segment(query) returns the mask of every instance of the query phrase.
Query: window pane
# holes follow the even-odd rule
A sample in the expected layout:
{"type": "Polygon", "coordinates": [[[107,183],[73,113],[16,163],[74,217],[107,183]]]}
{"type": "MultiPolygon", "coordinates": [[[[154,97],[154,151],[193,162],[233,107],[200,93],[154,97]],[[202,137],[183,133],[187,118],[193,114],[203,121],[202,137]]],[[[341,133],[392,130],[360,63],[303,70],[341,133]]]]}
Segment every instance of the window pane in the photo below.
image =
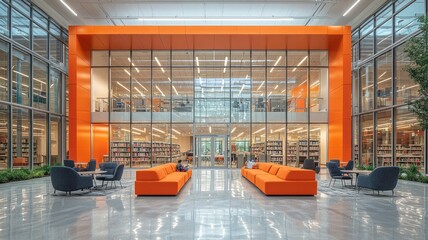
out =
{"type": "Polygon", "coordinates": [[[242,167],[246,160],[250,158],[250,124],[232,124],[231,127],[231,133],[230,131],[232,142],[231,146],[232,160],[232,166],[242,167]]]}
{"type": "Polygon", "coordinates": [[[30,73],[30,55],[24,53],[14,49],[12,59],[12,63],[14,67],[12,74],[12,102],[25,105],[30,105],[29,97],[30,99],[30,81],[29,77],[30,73]]]}
{"type": "Polygon", "coordinates": [[[232,122],[250,122],[250,110],[251,88],[251,80],[250,76],[251,76],[250,68],[244,67],[241,68],[237,67],[232,69],[231,74],[232,74],[231,81],[232,107],[231,112],[232,110],[232,122]]]}
{"type": "Polygon", "coordinates": [[[377,167],[382,166],[392,166],[392,119],[391,110],[387,110],[385,111],[381,111],[377,113],[377,122],[376,126],[377,136],[377,167]]]}
{"type": "Polygon", "coordinates": [[[128,167],[130,163],[131,154],[130,141],[131,133],[129,124],[111,124],[110,127],[111,155],[111,161],[119,164],[123,164],[128,167]]]}
{"type": "Polygon", "coordinates": [[[328,68],[310,68],[310,101],[311,121],[328,121],[326,114],[321,115],[316,113],[319,112],[328,113],[328,93],[329,95],[328,88],[328,68]]]}
{"type": "Polygon", "coordinates": [[[286,68],[282,67],[269,68],[274,70],[269,70],[267,73],[267,122],[286,122],[286,118],[287,96],[285,95],[286,91],[286,68]]]}
{"type": "Polygon", "coordinates": [[[153,68],[158,67],[159,69],[163,68],[161,69],[167,70],[166,66],[170,66],[171,62],[170,61],[170,51],[158,50],[153,50],[153,55],[152,64],[153,68]]]}
{"type": "MultiPolygon", "coordinates": [[[[194,84],[193,79],[193,68],[173,68],[172,71],[172,113],[172,122],[193,122],[193,88],[194,84]]],[[[221,89],[217,89],[217,91],[221,91],[221,89]]]]}
{"type": "Polygon", "coordinates": [[[9,108],[8,106],[4,104],[0,104],[0,169],[4,169],[8,168],[8,158],[9,154],[8,150],[9,138],[8,134],[9,120],[9,108]]]}
{"type": "Polygon", "coordinates": [[[267,124],[267,131],[266,154],[266,162],[271,162],[282,165],[285,163],[285,141],[286,143],[285,136],[285,124],[267,124]]]}
{"type": "Polygon", "coordinates": [[[266,89],[266,73],[265,68],[259,67],[253,67],[251,76],[252,78],[252,113],[252,117],[251,121],[254,122],[265,122],[266,120],[266,94],[267,96],[266,89]]]}
{"type": "Polygon", "coordinates": [[[359,37],[359,32],[358,28],[354,30],[352,34],[352,44],[354,44],[358,41],[359,37]]]}
{"type": "Polygon", "coordinates": [[[130,51],[111,51],[110,54],[111,61],[110,62],[111,64],[109,65],[114,66],[124,66],[129,67],[131,63],[130,56],[130,51]]]}
{"type": "Polygon", "coordinates": [[[20,13],[13,9],[12,14],[12,39],[17,42],[28,48],[30,48],[30,20],[26,17],[20,13]]]}
{"type": "Polygon", "coordinates": [[[235,50],[237,51],[232,50],[231,53],[231,65],[234,66],[250,67],[251,60],[250,59],[251,52],[248,50],[235,50]]]}
{"type": "Polygon", "coordinates": [[[0,34],[7,36],[9,36],[9,14],[8,10],[9,8],[5,3],[1,2],[0,3],[0,34]]]}
{"type": "Polygon", "coordinates": [[[252,137],[251,156],[251,160],[266,162],[266,124],[262,123],[264,124],[252,124],[251,128],[252,130],[252,137]]]}
{"type": "Polygon", "coordinates": [[[47,58],[48,35],[47,31],[43,30],[42,28],[37,25],[33,23],[33,49],[34,51],[42,56],[47,58]]]}
{"type": "Polygon", "coordinates": [[[359,98],[360,100],[359,91],[359,81],[358,70],[353,70],[352,75],[353,79],[352,88],[353,88],[352,95],[352,100],[353,104],[352,113],[359,113],[360,109],[360,103],[359,98]]]}
{"type": "Polygon", "coordinates": [[[360,130],[359,119],[358,117],[354,117],[353,120],[353,159],[355,164],[359,163],[359,152],[360,150],[359,145],[360,147],[359,142],[360,130]]]}
{"type": "Polygon", "coordinates": [[[372,32],[374,27],[374,24],[373,19],[369,19],[371,20],[368,20],[366,24],[363,25],[360,29],[360,36],[363,37],[367,34],[372,32]]]}
{"type": "Polygon", "coordinates": [[[171,83],[170,72],[169,67],[163,71],[160,68],[160,67],[152,70],[152,76],[153,80],[152,89],[153,97],[152,102],[153,112],[152,116],[154,121],[165,122],[170,122],[171,100],[171,83]]]}
{"type": "Polygon", "coordinates": [[[311,124],[310,127],[310,133],[309,131],[310,136],[309,149],[309,159],[314,159],[315,163],[319,166],[322,164],[325,164],[328,160],[327,150],[328,142],[328,125],[326,124],[311,124]]]}
{"type": "Polygon", "coordinates": [[[362,144],[361,148],[361,152],[360,165],[366,165],[364,166],[372,165],[373,163],[373,141],[374,143],[373,136],[373,115],[371,114],[368,114],[361,116],[361,144],[362,144]]]}
{"type": "Polygon", "coordinates": [[[270,70],[275,67],[284,67],[286,64],[286,52],[284,51],[273,51],[269,50],[268,52],[267,50],[267,66],[272,67],[270,70]]]}
{"type": "Polygon", "coordinates": [[[415,99],[419,98],[419,94],[418,92],[419,88],[419,84],[415,83],[409,76],[405,70],[405,66],[411,64],[410,60],[408,57],[407,53],[404,52],[405,44],[403,44],[396,48],[395,52],[396,56],[395,58],[396,62],[395,66],[396,76],[395,74],[396,80],[395,78],[396,86],[396,104],[400,104],[408,102],[415,99]]]}
{"type": "Polygon", "coordinates": [[[176,50],[178,51],[172,51],[172,65],[175,66],[192,67],[193,65],[193,51],[180,51],[176,50]]]}
{"type": "Polygon", "coordinates": [[[132,86],[133,84],[132,91],[133,96],[132,109],[132,116],[133,122],[150,122],[151,118],[151,69],[146,69],[140,68],[137,72],[136,68],[132,70],[132,86]]]}
{"type": "Polygon", "coordinates": [[[136,66],[140,66],[151,67],[151,51],[149,50],[142,50],[140,51],[132,51],[132,60],[135,65],[136,66]]]}
{"type": "Polygon", "coordinates": [[[35,22],[46,29],[48,29],[48,16],[41,12],[43,11],[39,10],[34,6],[33,7],[33,21],[35,22]]]}
{"type": "Polygon", "coordinates": [[[373,88],[374,80],[374,73],[373,62],[371,62],[366,65],[360,68],[360,76],[361,92],[360,90],[361,96],[361,107],[363,112],[366,111],[371,110],[373,109],[374,97],[374,86],[373,88]]]}
{"type": "Polygon", "coordinates": [[[382,24],[384,22],[390,18],[391,18],[392,14],[392,5],[390,5],[386,7],[385,6],[384,10],[378,11],[380,12],[376,17],[376,25],[378,26],[382,24]]]}
{"type": "Polygon", "coordinates": [[[61,113],[62,99],[62,93],[61,95],[62,89],[62,83],[61,74],[58,70],[54,69],[51,69],[50,74],[50,97],[49,95],[50,101],[50,111],[53,112],[57,113],[61,113]]]}
{"type": "Polygon", "coordinates": [[[409,3],[415,0],[396,0],[395,3],[395,11],[398,11],[409,3]]]}
{"type": "Polygon", "coordinates": [[[424,142],[425,142],[423,129],[421,129],[416,115],[409,111],[407,106],[403,106],[396,109],[396,165],[402,167],[408,167],[412,165],[415,165],[419,167],[420,171],[423,171],[424,165],[424,142]]]}
{"type": "Polygon", "coordinates": [[[170,124],[153,124],[152,127],[152,162],[153,166],[160,165],[164,164],[168,162],[171,162],[171,153],[170,149],[171,139],[171,135],[170,124]]]}
{"type": "Polygon", "coordinates": [[[377,96],[376,94],[377,100],[376,107],[378,108],[382,107],[391,106],[392,104],[392,52],[390,51],[385,54],[381,56],[376,59],[377,77],[376,76],[377,90],[377,96]]]}
{"type": "Polygon", "coordinates": [[[310,66],[328,66],[328,51],[326,50],[311,50],[310,53],[310,66]]]}
{"type": "Polygon", "coordinates": [[[308,51],[287,51],[287,66],[299,67],[303,67],[308,66],[308,51]]]}
{"type": "MultiPolygon", "coordinates": [[[[30,129],[29,122],[30,120],[29,111],[25,109],[13,108],[12,125],[12,131],[13,153],[12,157],[13,159],[13,168],[29,168],[29,163],[31,148],[31,140],[29,135],[30,129]]],[[[37,150],[37,145],[34,145],[35,153],[37,150]]]]}
{"type": "Polygon", "coordinates": [[[405,37],[418,30],[419,24],[417,18],[418,17],[424,15],[425,9],[423,0],[418,0],[413,3],[404,9],[395,16],[395,40],[396,42],[405,37]]]}
{"type": "Polygon", "coordinates": [[[13,6],[17,9],[18,9],[25,14],[25,15],[30,16],[30,7],[28,2],[24,0],[13,0],[12,3],[13,6]]]}
{"type": "Polygon", "coordinates": [[[9,44],[5,42],[1,41],[0,42],[0,99],[6,101],[8,101],[9,92],[9,44]]]}
{"type": "MultiPolygon", "coordinates": [[[[47,87],[48,71],[48,67],[47,63],[44,62],[37,59],[34,59],[33,64],[33,106],[40,109],[47,110],[47,87]]],[[[51,98],[53,97],[55,96],[51,96],[51,98]]]]}
{"type": "Polygon", "coordinates": [[[91,62],[92,66],[109,66],[109,51],[92,51],[92,55],[91,62]]]}
{"type": "Polygon", "coordinates": [[[47,115],[46,113],[34,112],[33,133],[33,142],[35,151],[34,152],[34,167],[43,166],[48,164],[47,161],[47,115]]]}
{"type": "Polygon", "coordinates": [[[266,51],[252,51],[251,59],[252,63],[251,63],[253,67],[258,66],[266,66],[266,51]]]}
{"type": "Polygon", "coordinates": [[[130,69],[118,68],[110,68],[111,73],[110,102],[111,100],[110,107],[111,107],[110,120],[114,122],[129,122],[130,118],[130,110],[131,106],[130,97],[130,72],[129,74],[130,69]]]}
{"type": "Polygon", "coordinates": [[[51,165],[60,164],[62,163],[61,152],[61,142],[62,137],[61,132],[61,119],[58,117],[51,117],[50,128],[51,126],[51,134],[50,145],[51,151],[50,155],[51,161],[51,165]]]}
{"type": "Polygon", "coordinates": [[[150,167],[151,161],[151,153],[152,155],[151,146],[151,137],[150,124],[132,124],[132,136],[133,142],[132,147],[133,145],[132,152],[133,150],[132,157],[132,167],[142,167],[146,168],[150,167]]]}
{"type": "Polygon", "coordinates": [[[289,166],[298,167],[304,160],[308,158],[308,124],[288,124],[287,127],[287,165],[289,166]]]}
{"type": "Polygon", "coordinates": [[[52,35],[50,35],[50,56],[50,60],[58,64],[60,64],[64,62],[63,58],[64,52],[64,48],[63,43],[56,38],[52,35]]]}
{"type": "Polygon", "coordinates": [[[308,120],[308,68],[289,68],[287,76],[287,88],[288,118],[287,116],[289,122],[307,122],[308,120]]]}
{"type": "Polygon", "coordinates": [[[384,49],[392,44],[392,20],[386,21],[383,25],[376,29],[376,51],[378,52],[384,49]]]}
{"type": "Polygon", "coordinates": [[[364,60],[373,55],[374,49],[374,35],[372,31],[370,34],[363,38],[360,42],[360,60],[364,60]]]}

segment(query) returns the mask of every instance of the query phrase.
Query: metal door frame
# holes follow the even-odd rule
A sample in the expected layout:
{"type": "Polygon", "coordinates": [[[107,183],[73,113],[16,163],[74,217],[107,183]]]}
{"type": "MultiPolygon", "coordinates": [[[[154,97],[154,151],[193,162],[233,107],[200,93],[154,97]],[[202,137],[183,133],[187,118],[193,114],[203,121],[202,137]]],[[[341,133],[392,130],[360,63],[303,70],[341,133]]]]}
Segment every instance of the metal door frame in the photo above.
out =
{"type": "Polygon", "coordinates": [[[196,163],[197,168],[227,168],[229,159],[228,152],[228,143],[229,135],[222,135],[214,134],[210,135],[208,134],[205,134],[201,135],[194,135],[195,141],[195,156],[197,156],[196,163]],[[211,144],[211,149],[210,166],[201,166],[200,161],[200,149],[201,139],[204,138],[210,138],[211,144]],[[215,139],[217,138],[221,138],[224,140],[223,147],[224,155],[223,153],[224,159],[224,164],[221,166],[215,166],[215,139]]]}

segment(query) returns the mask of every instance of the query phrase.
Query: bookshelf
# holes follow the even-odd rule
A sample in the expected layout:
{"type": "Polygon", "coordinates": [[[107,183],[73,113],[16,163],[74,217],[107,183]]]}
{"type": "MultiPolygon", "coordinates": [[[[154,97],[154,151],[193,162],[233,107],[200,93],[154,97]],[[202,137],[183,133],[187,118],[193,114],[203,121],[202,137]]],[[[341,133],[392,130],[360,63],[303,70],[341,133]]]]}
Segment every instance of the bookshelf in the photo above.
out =
{"type": "Polygon", "coordinates": [[[410,144],[406,146],[398,144],[396,146],[396,165],[402,167],[407,167],[411,165],[415,165],[419,167],[419,168],[423,168],[423,160],[424,156],[423,151],[424,147],[423,145],[415,144],[410,144]]]}
{"type": "Polygon", "coordinates": [[[287,163],[293,165],[291,166],[296,166],[296,164],[298,161],[298,147],[297,142],[288,142],[287,153],[287,163]]]}
{"type": "Polygon", "coordinates": [[[267,141],[266,148],[266,153],[268,157],[268,160],[270,156],[270,161],[275,163],[282,164],[283,164],[283,144],[282,140],[276,140],[274,141],[267,141]]]}
{"type": "Polygon", "coordinates": [[[300,163],[305,159],[314,159],[315,162],[319,162],[320,158],[320,145],[319,140],[298,140],[297,142],[291,141],[288,142],[287,151],[287,164],[293,166],[299,166],[300,163]]]}
{"type": "MultiPolygon", "coordinates": [[[[181,155],[180,150],[180,144],[172,144],[160,142],[153,142],[153,143],[142,141],[134,141],[132,145],[132,164],[150,164],[150,160],[153,158],[153,163],[164,163],[173,161],[178,161],[181,155]],[[172,151],[172,157],[171,154],[171,149],[172,151]]],[[[130,142],[124,142],[116,141],[111,143],[111,161],[127,165],[131,160],[131,146],[130,142]]]]}
{"type": "Polygon", "coordinates": [[[3,142],[1,143],[0,144],[0,168],[7,168],[8,154],[8,144],[7,142],[3,142]]]}
{"type": "Polygon", "coordinates": [[[392,145],[388,144],[384,144],[386,145],[378,145],[377,148],[377,155],[378,163],[381,163],[383,167],[384,166],[392,166],[392,145]]]}
{"type": "Polygon", "coordinates": [[[256,158],[260,160],[259,157],[259,156],[264,154],[265,150],[265,143],[263,142],[259,143],[256,143],[252,144],[251,150],[252,152],[252,154],[254,154],[256,158]]]}

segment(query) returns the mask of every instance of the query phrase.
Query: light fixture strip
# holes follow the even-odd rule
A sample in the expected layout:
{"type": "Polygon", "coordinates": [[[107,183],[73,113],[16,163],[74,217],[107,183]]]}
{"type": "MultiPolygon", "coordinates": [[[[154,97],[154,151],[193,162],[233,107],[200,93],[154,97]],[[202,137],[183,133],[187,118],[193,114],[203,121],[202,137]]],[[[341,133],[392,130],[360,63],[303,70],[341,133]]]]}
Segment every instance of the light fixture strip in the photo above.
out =
{"type": "Polygon", "coordinates": [[[129,92],[130,92],[130,90],[119,82],[116,83],[121,86],[123,88],[129,92]]]}
{"type": "Polygon", "coordinates": [[[160,88],[156,85],[157,90],[160,92],[163,97],[165,97],[164,93],[162,92],[160,88]]]}
{"type": "Polygon", "coordinates": [[[277,65],[281,59],[282,57],[283,56],[279,56],[278,60],[275,62],[274,66],[278,66],[277,65]]]}
{"type": "Polygon", "coordinates": [[[236,127],[234,127],[231,132],[232,134],[236,129],[236,127]]]}
{"type": "Polygon", "coordinates": [[[139,21],[290,21],[294,20],[294,18],[138,18],[139,21]]]}
{"type": "Polygon", "coordinates": [[[145,97],[143,96],[145,96],[135,85],[134,88],[137,92],[141,94],[141,96],[145,97]]]}
{"type": "Polygon", "coordinates": [[[346,16],[360,1],[361,0],[357,0],[343,15],[344,16],[346,16]]]}
{"type": "Polygon", "coordinates": [[[179,95],[174,85],[173,86],[172,85],[173,89],[178,97],[178,95],[179,95]]]}
{"type": "Polygon", "coordinates": [[[166,133],[162,130],[158,129],[154,127],[151,128],[154,130],[160,132],[164,134],[166,133]]]}
{"type": "Polygon", "coordinates": [[[172,128],[172,131],[176,132],[176,133],[181,135],[182,134],[178,131],[172,128]]]}
{"type": "Polygon", "coordinates": [[[196,63],[199,68],[199,60],[197,56],[196,58],[196,63]]]}
{"type": "Polygon", "coordinates": [[[67,7],[66,8],[76,16],[77,16],[77,13],[66,3],[62,0],[60,0],[63,5],[67,7]]]}

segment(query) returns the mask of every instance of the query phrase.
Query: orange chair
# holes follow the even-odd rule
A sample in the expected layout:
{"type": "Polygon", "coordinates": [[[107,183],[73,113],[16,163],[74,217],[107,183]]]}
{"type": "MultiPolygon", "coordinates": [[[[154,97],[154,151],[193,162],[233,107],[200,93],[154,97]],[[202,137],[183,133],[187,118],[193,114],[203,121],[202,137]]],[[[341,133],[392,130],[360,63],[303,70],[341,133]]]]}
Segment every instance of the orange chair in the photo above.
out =
{"type": "Polygon", "coordinates": [[[307,170],[285,166],[269,163],[259,163],[259,169],[253,169],[241,168],[241,175],[251,182],[263,192],[267,195],[317,195],[317,182],[315,178],[315,172],[311,170],[307,170]]]}
{"type": "Polygon", "coordinates": [[[148,169],[140,170],[136,171],[135,192],[136,195],[177,195],[180,190],[191,177],[192,175],[192,170],[190,169],[186,172],[176,172],[176,164],[172,163],[162,165],[158,166],[148,169]]]}

